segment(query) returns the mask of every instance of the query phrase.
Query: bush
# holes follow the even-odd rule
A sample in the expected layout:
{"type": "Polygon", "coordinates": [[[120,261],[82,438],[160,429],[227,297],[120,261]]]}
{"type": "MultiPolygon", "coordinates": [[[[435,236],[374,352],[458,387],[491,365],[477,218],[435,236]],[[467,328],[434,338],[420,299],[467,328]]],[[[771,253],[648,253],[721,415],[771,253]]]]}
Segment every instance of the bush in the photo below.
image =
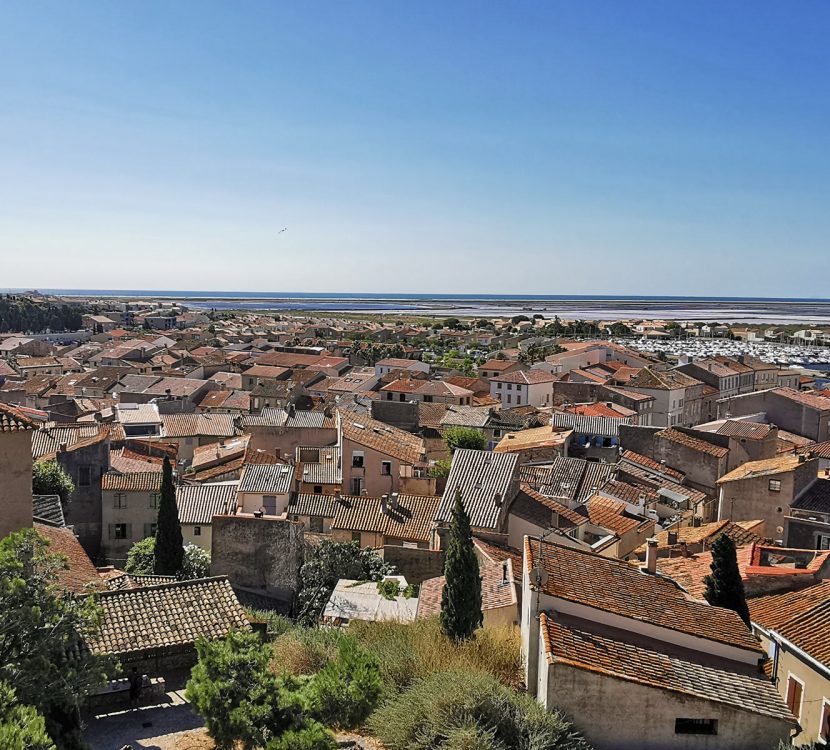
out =
{"type": "Polygon", "coordinates": [[[408,690],[388,701],[370,717],[368,727],[391,750],[431,750],[452,747],[456,750],[486,748],[490,750],[588,750],[589,746],[565,719],[555,713],[549,713],[533,699],[510,690],[487,674],[454,671],[434,674],[418,682],[408,690]],[[452,745],[446,744],[451,737],[452,745]]]}
{"type": "Polygon", "coordinates": [[[205,577],[209,576],[211,560],[209,552],[194,544],[185,544],[181,570],[176,577],[182,580],[188,580],[205,577]]]}
{"type": "Polygon", "coordinates": [[[340,641],[338,658],[328,663],[309,683],[306,694],[313,716],[328,727],[355,728],[363,723],[377,704],[382,688],[378,661],[351,638],[345,637],[340,641]]]}
{"type": "Polygon", "coordinates": [[[272,611],[246,608],[246,615],[251,623],[264,623],[266,626],[266,632],[269,637],[276,638],[294,629],[295,625],[289,618],[272,611]]]}
{"type": "Polygon", "coordinates": [[[125,569],[127,573],[135,575],[153,575],[155,556],[155,537],[147,537],[132,545],[127,554],[125,569]]]}
{"type": "Polygon", "coordinates": [[[63,505],[67,504],[75,490],[75,486],[71,478],[55,460],[49,461],[37,462],[33,465],[32,476],[32,494],[37,495],[58,495],[63,505]]]}
{"type": "Polygon", "coordinates": [[[485,450],[487,446],[487,439],[483,432],[477,429],[468,427],[457,426],[448,428],[443,434],[444,440],[450,452],[453,453],[460,448],[464,449],[485,450]]]}
{"type": "Polygon", "coordinates": [[[338,656],[340,642],[345,636],[341,630],[333,628],[309,628],[295,626],[275,639],[271,649],[272,655],[270,667],[276,673],[286,672],[293,675],[313,675],[323,669],[327,664],[338,656]]]}
{"type": "Polygon", "coordinates": [[[354,638],[378,660],[385,693],[390,694],[406,688],[416,680],[440,671],[455,670],[487,673],[504,685],[515,688],[520,685],[522,677],[519,636],[516,628],[492,628],[480,629],[473,640],[456,645],[442,633],[437,617],[417,620],[409,624],[389,622],[352,622],[349,627],[349,636],[354,638]]]}

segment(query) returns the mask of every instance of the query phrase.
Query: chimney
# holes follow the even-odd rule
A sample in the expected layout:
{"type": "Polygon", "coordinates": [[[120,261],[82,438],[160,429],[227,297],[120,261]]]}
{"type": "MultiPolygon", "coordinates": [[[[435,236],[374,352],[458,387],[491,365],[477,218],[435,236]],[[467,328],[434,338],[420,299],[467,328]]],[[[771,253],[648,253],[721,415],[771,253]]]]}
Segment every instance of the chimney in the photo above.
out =
{"type": "Polygon", "coordinates": [[[686,542],[684,541],[680,543],[681,552],[681,556],[685,558],[691,557],[690,556],[690,554],[688,550],[688,546],[686,542]]]}
{"type": "Polygon", "coordinates": [[[388,514],[389,508],[389,495],[384,493],[381,497],[381,501],[380,505],[381,513],[385,515],[388,514]]]}
{"type": "Polygon", "coordinates": [[[506,585],[509,583],[508,572],[509,560],[502,561],[502,585],[506,585]]]}
{"type": "Polygon", "coordinates": [[[499,491],[494,494],[494,502],[496,506],[497,507],[501,507],[503,499],[502,495],[499,491]]]}
{"type": "Polygon", "coordinates": [[[644,568],[642,568],[643,572],[654,575],[656,574],[657,552],[657,540],[654,538],[647,539],[646,559],[644,568]]]}
{"type": "Polygon", "coordinates": [[[390,508],[397,509],[399,502],[399,492],[393,492],[390,497],[390,508]]]}
{"type": "Polygon", "coordinates": [[[798,464],[805,463],[807,459],[807,455],[801,453],[798,457],[798,464]]]}
{"type": "Polygon", "coordinates": [[[59,453],[63,453],[67,452],[68,444],[65,442],[61,442],[59,445],[58,451],[59,453]]]}
{"type": "Polygon", "coordinates": [[[668,531],[668,544],[671,546],[678,544],[678,535],[677,531],[668,531]]]}

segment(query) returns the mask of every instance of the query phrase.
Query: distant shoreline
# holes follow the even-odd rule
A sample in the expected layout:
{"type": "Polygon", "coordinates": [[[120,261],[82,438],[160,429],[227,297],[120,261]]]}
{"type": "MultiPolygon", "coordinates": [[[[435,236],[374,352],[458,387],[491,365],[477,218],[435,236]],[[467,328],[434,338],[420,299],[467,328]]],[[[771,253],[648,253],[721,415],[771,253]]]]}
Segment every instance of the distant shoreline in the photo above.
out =
{"type": "MultiPolygon", "coordinates": [[[[39,289],[39,293],[73,299],[128,299],[156,301],[179,301],[198,309],[211,308],[252,312],[384,314],[414,317],[500,317],[521,314],[540,314],[547,318],[558,316],[570,319],[601,320],[661,319],[754,324],[812,324],[830,325],[830,299],[806,298],[779,298],[609,295],[488,295],[343,293],[213,292],[178,290],[117,290],[39,289]]],[[[0,292],[21,293],[34,290],[13,289],[0,292]]]]}

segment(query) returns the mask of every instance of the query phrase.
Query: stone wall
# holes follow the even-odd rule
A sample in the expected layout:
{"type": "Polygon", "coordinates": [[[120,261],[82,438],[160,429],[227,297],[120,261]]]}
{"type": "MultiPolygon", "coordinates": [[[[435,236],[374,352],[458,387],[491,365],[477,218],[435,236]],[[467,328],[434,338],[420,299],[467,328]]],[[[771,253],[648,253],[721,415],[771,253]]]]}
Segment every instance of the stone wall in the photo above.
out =
{"type": "Polygon", "coordinates": [[[389,545],[382,547],[381,553],[385,561],[395,566],[399,574],[404,576],[408,583],[419,584],[428,579],[443,575],[444,567],[444,552],[438,550],[420,549],[389,545]]]}
{"type": "Polygon", "coordinates": [[[227,575],[232,585],[249,590],[261,590],[263,594],[286,602],[292,601],[299,588],[299,572],[303,562],[304,549],[302,524],[279,519],[257,518],[249,516],[214,516],[212,523],[212,551],[211,576],[227,575]]]}

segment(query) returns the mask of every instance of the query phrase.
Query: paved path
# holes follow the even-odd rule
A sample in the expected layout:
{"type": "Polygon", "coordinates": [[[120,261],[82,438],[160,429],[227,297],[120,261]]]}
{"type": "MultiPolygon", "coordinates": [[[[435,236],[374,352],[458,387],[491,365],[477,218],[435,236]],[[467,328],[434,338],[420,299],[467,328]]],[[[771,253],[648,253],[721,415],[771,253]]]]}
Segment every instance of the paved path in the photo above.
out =
{"type": "Polygon", "coordinates": [[[118,750],[129,743],[136,750],[174,750],[181,733],[202,727],[202,719],[193,713],[185,699],[181,690],[171,690],[167,695],[169,702],[159,705],[101,715],[89,719],[85,737],[92,750],[118,750]]]}

